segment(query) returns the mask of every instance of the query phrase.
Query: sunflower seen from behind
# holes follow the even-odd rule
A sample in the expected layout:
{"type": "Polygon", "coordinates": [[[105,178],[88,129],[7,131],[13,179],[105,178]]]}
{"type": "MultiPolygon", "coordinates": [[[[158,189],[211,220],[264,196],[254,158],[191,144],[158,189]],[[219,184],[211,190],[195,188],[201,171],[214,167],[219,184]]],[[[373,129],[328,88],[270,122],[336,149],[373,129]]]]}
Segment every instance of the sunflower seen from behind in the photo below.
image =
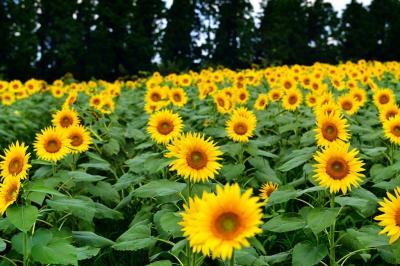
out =
{"type": "Polygon", "coordinates": [[[400,237],[400,187],[396,187],[394,191],[394,195],[391,193],[387,192],[387,196],[383,200],[379,202],[380,207],[378,209],[384,214],[377,215],[374,219],[378,221],[380,226],[385,227],[378,234],[387,234],[389,237],[389,243],[392,244],[397,241],[400,237]]]}
{"type": "Polygon", "coordinates": [[[211,139],[205,139],[204,136],[197,133],[187,133],[174,140],[171,144],[167,146],[168,152],[165,157],[174,157],[175,159],[170,164],[170,171],[177,171],[178,175],[182,176],[186,179],[188,179],[193,182],[203,182],[214,178],[215,175],[222,166],[218,161],[221,160],[222,153],[219,148],[211,139]]]}
{"type": "Polygon", "coordinates": [[[36,141],[34,145],[35,150],[39,159],[47,161],[56,162],[60,160],[70,152],[70,140],[66,135],[64,130],[53,127],[49,127],[44,129],[40,133],[36,135],[36,141]]]}
{"type": "Polygon", "coordinates": [[[67,107],[60,110],[56,113],[53,115],[53,119],[52,122],[54,126],[58,128],[67,129],[68,127],[78,125],[80,121],[79,120],[79,116],[77,112],[73,109],[67,107]]]}
{"type": "Polygon", "coordinates": [[[341,113],[332,113],[328,114],[322,114],[316,118],[317,122],[317,127],[315,130],[316,134],[316,138],[318,146],[326,147],[333,143],[341,142],[343,141],[345,142],[349,140],[350,136],[348,129],[348,124],[346,119],[342,117],[341,113]]]}
{"type": "Polygon", "coordinates": [[[168,144],[172,140],[180,135],[182,131],[183,127],[183,122],[179,114],[175,113],[170,110],[163,110],[155,113],[151,115],[148,122],[148,126],[147,131],[150,135],[153,140],[160,144],[168,144]]]}
{"type": "Polygon", "coordinates": [[[27,151],[28,147],[21,143],[21,145],[18,141],[14,144],[11,144],[5,151],[5,155],[0,157],[4,160],[0,163],[1,170],[1,174],[2,178],[8,178],[25,179],[27,176],[28,169],[32,166],[28,163],[30,155],[27,151]]]}
{"type": "Polygon", "coordinates": [[[20,179],[16,178],[6,178],[0,186],[0,216],[2,216],[9,206],[15,202],[17,200],[20,189],[21,184],[20,183],[20,179]]]}
{"type": "Polygon", "coordinates": [[[218,186],[216,194],[212,193],[204,192],[201,198],[196,197],[190,200],[188,205],[184,205],[185,210],[182,214],[182,220],[181,224],[183,232],[194,252],[198,253],[202,252],[206,256],[212,255],[213,259],[218,257],[224,260],[228,260],[232,257],[234,250],[240,250],[241,248],[250,246],[248,239],[262,232],[260,226],[262,222],[262,204],[257,197],[252,197],[252,191],[250,188],[242,194],[238,184],[228,184],[223,187],[218,186]]]}
{"type": "Polygon", "coordinates": [[[364,169],[363,168],[364,163],[357,157],[359,151],[356,149],[349,150],[349,143],[340,142],[336,143],[333,143],[321,151],[319,151],[313,156],[317,163],[314,167],[314,177],[319,183],[322,186],[329,189],[330,193],[335,193],[341,190],[344,195],[347,191],[351,191],[352,186],[354,187],[358,187],[360,183],[365,176],[361,173],[364,169]]]}
{"type": "Polygon", "coordinates": [[[67,137],[70,141],[70,152],[74,154],[79,153],[86,152],[89,148],[90,144],[92,143],[91,139],[90,134],[86,128],[84,126],[80,125],[76,125],[68,128],[65,133],[67,137]]]}

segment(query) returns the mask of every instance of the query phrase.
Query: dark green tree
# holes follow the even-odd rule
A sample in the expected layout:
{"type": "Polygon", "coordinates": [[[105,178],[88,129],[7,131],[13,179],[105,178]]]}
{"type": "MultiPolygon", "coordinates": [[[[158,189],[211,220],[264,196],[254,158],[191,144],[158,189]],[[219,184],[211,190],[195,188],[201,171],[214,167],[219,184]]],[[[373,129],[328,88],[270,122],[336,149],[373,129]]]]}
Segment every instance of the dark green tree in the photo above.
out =
{"type": "Polygon", "coordinates": [[[355,0],[352,0],[346,7],[342,15],[340,27],[341,37],[340,35],[341,51],[341,57],[346,60],[371,59],[376,46],[376,41],[373,37],[375,31],[374,26],[373,17],[363,5],[355,0]]]}
{"type": "Polygon", "coordinates": [[[254,38],[254,21],[251,15],[252,10],[252,6],[248,0],[219,0],[219,6],[218,27],[215,38],[215,50],[212,58],[213,58],[214,63],[223,65],[232,68],[243,67],[248,66],[252,63],[254,54],[253,44],[254,38]]]}
{"type": "Polygon", "coordinates": [[[370,37],[374,40],[375,45],[372,56],[372,58],[382,60],[400,60],[400,52],[398,47],[400,47],[400,1],[396,0],[373,0],[368,8],[373,19],[374,27],[374,34],[370,37]]]}
{"type": "Polygon", "coordinates": [[[269,0],[263,3],[264,8],[261,18],[261,23],[258,32],[258,36],[257,59],[265,64],[304,64],[308,62],[308,56],[310,51],[307,28],[306,8],[302,0],[269,0]]]}
{"type": "Polygon", "coordinates": [[[308,62],[306,63],[310,64],[316,61],[331,63],[336,63],[338,58],[338,48],[337,44],[339,20],[336,13],[333,9],[331,3],[325,2],[322,0],[316,0],[312,5],[306,7],[307,21],[307,33],[308,43],[310,47],[309,51],[308,62]]]}
{"type": "Polygon", "coordinates": [[[1,4],[5,6],[8,20],[8,24],[6,24],[9,28],[8,35],[6,31],[5,41],[6,39],[4,62],[7,67],[6,75],[10,80],[15,78],[25,80],[37,75],[34,65],[36,61],[38,49],[38,40],[35,34],[37,27],[36,23],[37,15],[37,8],[35,0],[23,0],[19,1],[7,0],[1,4]]]}
{"type": "Polygon", "coordinates": [[[166,14],[167,25],[164,32],[164,36],[162,41],[160,54],[164,65],[174,65],[179,69],[183,69],[191,67],[195,58],[199,56],[198,50],[196,46],[195,40],[198,36],[193,35],[198,32],[199,26],[198,17],[196,16],[195,9],[195,3],[191,0],[174,0],[172,5],[166,14]]]}
{"type": "Polygon", "coordinates": [[[10,34],[10,30],[9,19],[7,16],[8,11],[7,7],[6,2],[0,2],[0,34],[2,41],[2,45],[0,45],[0,80],[6,74],[7,68],[6,62],[8,51],[9,53],[10,45],[9,38],[10,34]]]}

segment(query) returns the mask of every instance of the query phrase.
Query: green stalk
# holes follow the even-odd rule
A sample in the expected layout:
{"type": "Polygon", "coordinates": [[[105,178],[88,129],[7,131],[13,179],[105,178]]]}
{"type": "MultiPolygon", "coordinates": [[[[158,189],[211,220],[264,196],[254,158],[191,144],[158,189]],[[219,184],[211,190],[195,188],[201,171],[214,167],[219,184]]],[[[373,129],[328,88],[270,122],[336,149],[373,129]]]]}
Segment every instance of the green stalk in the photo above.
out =
{"type": "MultiPolygon", "coordinates": [[[[330,245],[329,249],[330,253],[329,252],[330,262],[330,266],[332,266],[336,265],[335,256],[335,225],[336,221],[335,220],[331,226],[330,225],[329,240],[329,245],[330,245]]],[[[331,193],[330,194],[330,207],[333,208],[334,208],[335,204],[334,197],[335,199],[335,194],[331,193]]]]}
{"type": "Polygon", "coordinates": [[[229,266],[235,266],[235,255],[233,250],[232,255],[232,256],[229,262],[229,266]]]}
{"type": "MultiPolygon", "coordinates": [[[[188,266],[192,266],[191,251],[189,241],[187,241],[186,250],[187,264],[188,266]]],[[[187,203],[188,205],[190,201],[189,200],[191,196],[192,192],[192,184],[189,177],[187,180],[188,193],[187,196],[187,203]]]]}
{"type": "Polygon", "coordinates": [[[29,260],[28,243],[28,233],[26,232],[24,232],[23,237],[23,264],[24,266],[28,266],[29,264],[29,260]]]}

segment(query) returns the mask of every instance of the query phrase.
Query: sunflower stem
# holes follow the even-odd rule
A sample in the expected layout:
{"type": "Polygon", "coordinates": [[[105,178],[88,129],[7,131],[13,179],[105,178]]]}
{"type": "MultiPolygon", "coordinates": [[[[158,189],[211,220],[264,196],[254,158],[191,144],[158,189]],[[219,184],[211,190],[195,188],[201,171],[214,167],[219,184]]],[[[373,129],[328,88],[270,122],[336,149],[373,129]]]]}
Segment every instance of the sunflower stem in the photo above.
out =
{"type": "MultiPolygon", "coordinates": [[[[187,241],[186,249],[187,263],[188,266],[192,266],[191,251],[189,241],[187,241]]],[[[191,196],[192,192],[192,184],[190,178],[188,178],[187,181],[188,192],[187,197],[187,204],[189,204],[190,200],[189,200],[191,196]]]]}
{"type": "Polygon", "coordinates": [[[233,250],[232,255],[232,256],[229,262],[229,266],[235,266],[235,255],[233,250]]]}
{"type": "Polygon", "coordinates": [[[54,161],[52,164],[52,168],[53,178],[55,176],[56,172],[56,164],[54,161]]]}
{"type": "Polygon", "coordinates": [[[29,261],[28,244],[28,234],[29,233],[25,232],[23,234],[23,264],[24,266],[28,266],[29,265],[29,261]]]}
{"type": "MultiPolygon", "coordinates": [[[[335,256],[335,225],[336,221],[334,221],[332,225],[330,227],[329,237],[330,253],[329,258],[330,256],[330,266],[334,266],[336,265],[335,256]]],[[[335,196],[334,192],[329,194],[330,198],[330,207],[333,208],[335,207],[335,196]]]]}

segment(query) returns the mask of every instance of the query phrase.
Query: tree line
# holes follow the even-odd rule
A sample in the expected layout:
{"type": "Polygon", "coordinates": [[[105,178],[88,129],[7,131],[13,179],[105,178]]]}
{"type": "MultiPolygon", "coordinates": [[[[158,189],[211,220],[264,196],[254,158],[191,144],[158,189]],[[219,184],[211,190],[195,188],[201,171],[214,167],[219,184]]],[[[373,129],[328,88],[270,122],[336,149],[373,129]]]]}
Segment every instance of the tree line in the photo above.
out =
{"type": "Polygon", "coordinates": [[[320,0],[263,0],[261,13],[255,14],[249,0],[175,0],[168,9],[164,0],[29,0],[3,0],[0,4],[0,78],[15,79],[27,79],[33,77],[51,80],[61,77],[66,73],[72,73],[77,79],[103,78],[110,79],[158,70],[164,73],[220,65],[234,69],[248,67],[254,64],[262,66],[282,64],[311,64],[315,62],[337,63],[341,61],[362,59],[373,60],[400,60],[400,0],[373,0],[369,6],[364,6],[355,0],[351,1],[339,16],[331,4],[320,0]]]}

